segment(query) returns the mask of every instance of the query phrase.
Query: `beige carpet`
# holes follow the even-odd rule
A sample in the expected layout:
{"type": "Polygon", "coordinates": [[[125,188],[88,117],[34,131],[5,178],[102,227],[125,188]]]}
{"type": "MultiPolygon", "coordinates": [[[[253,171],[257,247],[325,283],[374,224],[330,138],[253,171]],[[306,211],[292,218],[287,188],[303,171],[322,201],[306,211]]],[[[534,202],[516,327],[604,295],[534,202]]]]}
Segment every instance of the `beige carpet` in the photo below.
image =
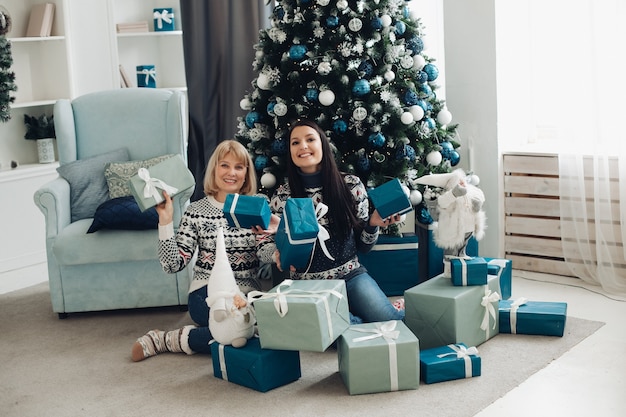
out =
{"type": "Polygon", "coordinates": [[[130,360],[130,347],[135,339],[151,328],[171,329],[190,323],[187,314],[174,309],[161,309],[75,314],[61,321],[51,311],[47,283],[0,296],[0,416],[14,416],[243,416],[395,416],[408,415],[431,416],[472,416],[515,387],[601,327],[603,323],[568,317],[564,337],[499,335],[479,347],[482,363],[482,377],[420,386],[418,390],[355,396],[348,395],[338,372],[336,350],[323,353],[301,353],[302,379],[264,394],[213,377],[210,357],[200,355],[164,354],[136,364],[130,360]]]}

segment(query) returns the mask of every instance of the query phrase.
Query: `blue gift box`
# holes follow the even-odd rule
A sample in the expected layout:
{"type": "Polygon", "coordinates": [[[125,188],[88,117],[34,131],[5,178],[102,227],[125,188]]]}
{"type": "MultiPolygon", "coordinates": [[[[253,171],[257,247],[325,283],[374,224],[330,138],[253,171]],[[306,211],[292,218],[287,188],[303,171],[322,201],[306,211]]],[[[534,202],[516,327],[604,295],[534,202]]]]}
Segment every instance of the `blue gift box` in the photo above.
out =
{"type": "Polygon", "coordinates": [[[175,31],[175,25],[174,12],[173,8],[153,8],[154,28],[155,31],[175,31]]]}
{"type": "Polygon", "coordinates": [[[297,380],[301,377],[301,369],[300,356],[298,351],[262,349],[258,338],[251,338],[244,347],[235,348],[230,345],[223,345],[216,342],[211,344],[212,363],[215,377],[262,392],[265,392],[297,380]]]}
{"type": "Polygon", "coordinates": [[[418,237],[414,234],[405,234],[401,237],[384,235],[379,235],[378,241],[368,253],[358,253],[359,261],[368,271],[386,295],[391,296],[403,295],[405,290],[418,284],[419,280],[418,237]]]}
{"type": "Polygon", "coordinates": [[[427,384],[474,377],[481,375],[481,359],[476,348],[472,347],[468,349],[466,345],[462,343],[457,343],[424,350],[420,351],[420,372],[422,380],[427,384]]]}
{"type": "Polygon", "coordinates": [[[403,214],[413,210],[410,200],[402,188],[399,180],[396,178],[368,191],[368,195],[379,214],[383,219],[395,214],[403,214]]]}
{"type": "Polygon", "coordinates": [[[156,88],[156,74],[155,65],[139,65],[136,67],[137,81],[137,86],[147,88],[156,88]]]}
{"type": "Polygon", "coordinates": [[[512,289],[512,261],[508,259],[492,258],[485,257],[484,259],[488,262],[488,274],[493,275],[499,275],[501,296],[503,300],[507,300],[511,297],[512,289]]]}
{"type": "Polygon", "coordinates": [[[254,226],[261,226],[264,230],[268,228],[270,223],[271,212],[268,204],[265,198],[258,196],[252,196],[236,194],[227,194],[224,205],[223,211],[228,222],[231,227],[244,228],[248,229],[254,226]]]}
{"type": "Polygon", "coordinates": [[[454,258],[450,260],[451,274],[452,284],[456,286],[486,285],[488,272],[487,262],[482,257],[473,257],[475,258],[468,259],[454,258]]]}
{"type": "Polygon", "coordinates": [[[529,301],[522,298],[517,300],[501,300],[499,303],[499,327],[501,333],[512,333],[534,335],[563,336],[566,321],[567,307],[567,303],[563,302],[551,302],[529,301]]]}
{"type": "Polygon", "coordinates": [[[277,248],[280,253],[280,263],[283,270],[289,270],[289,266],[292,265],[298,269],[306,268],[309,262],[311,254],[319,231],[319,227],[316,216],[314,205],[310,198],[288,198],[285,204],[282,217],[275,238],[277,248]]]}
{"type": "MultiPolygon", "coordinates": [[[[429,225],[428,228],[419,227],[418,231],[420,239],[423,243],[420,248],[420,262],[423,262],[426,273],[425,277],[421,277],[421,281],[434,277],[444,272],[444,259],[443,250],[435,245],[433,237],[434,229],[435,225],[429,225]]],[[[472,236],[469,241],[466,248],[466,254],[473,257],[478,256],[479,247],[476,239],[472,236]]]]}

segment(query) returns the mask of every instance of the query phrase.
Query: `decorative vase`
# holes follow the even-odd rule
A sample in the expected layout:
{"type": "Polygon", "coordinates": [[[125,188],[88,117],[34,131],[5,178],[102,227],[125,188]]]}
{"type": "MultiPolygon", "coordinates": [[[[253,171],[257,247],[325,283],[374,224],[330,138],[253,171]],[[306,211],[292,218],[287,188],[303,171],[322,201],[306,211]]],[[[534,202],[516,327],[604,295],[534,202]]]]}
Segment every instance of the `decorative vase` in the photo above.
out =
{"type": "Polygon", "coordinates": [[[0,5],[0,35],[5,35],[10,32],[12,26],[12,22],[11,17],[8,11],[4,6],[0,5]]]}
{"type": "Polygon", "coordinates": [[[39,163],[51,163],[55,161],[54,142],[54,138],[46,138],[42,139],[38,139],[37,142],[38,155],[39,159],[39,163]]]}

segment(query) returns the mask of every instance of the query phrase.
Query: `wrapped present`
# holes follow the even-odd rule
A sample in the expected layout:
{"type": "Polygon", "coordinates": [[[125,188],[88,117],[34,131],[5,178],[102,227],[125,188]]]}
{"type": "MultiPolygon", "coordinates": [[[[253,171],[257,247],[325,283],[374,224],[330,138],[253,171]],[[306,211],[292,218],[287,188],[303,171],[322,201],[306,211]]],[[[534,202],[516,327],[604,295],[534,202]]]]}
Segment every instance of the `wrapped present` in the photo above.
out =
{"type": "Polygon", "coordinates": [[[499,278],[500,292],[502,300],[506,300],[510,298],[512,293],[512,261],[508,259],[490,258],[486,257],[484,258],[488,263],[488,274],[493,275],[497,275],[499,278]]]}
{"type": "MultiPolygon", "coordinates": [[[[434,228],[436,227],[436,223],[426,226],[422,225],[416,228],[420,242],[419,261],[420,259],[420,282],[421,282],[444,273],[444,265],[450,263],[446,260],[444,261],[443,249],[436,246],[433,239],[434,228]]],[[[468,242],[466,249],[466,255],[473,257],[478,256],[478,241],[472,236],[468,242]]]]}
{"type": "Polygon", "coordinates": [[[488,284],[484,286],[453,286],[448,278],[440,275],[405,291],[405,323],[420,340],[420,346],[424,349],[455,343],[465,343],[472,346],[477,346],[498,334],[498,316],[497,312],[499,296],[498,280],[496,276],[488,276],[488,284]]]}
{"type": "Polygon", "coordinates": [[[154,30],[157,31],[175,31],[175,19],[174,12],[173,8],[153,8],[154,30]]]}
{"type": "Polygon", "coordinates": [[[563,302],[551,302],[529,301],[524,297],[513,300],[501,300],[499,303],[499,332],[506,333],[534,335],[563,336],[566,321],[567,309],[567,303],[563,302]]]}
{"type": "Polygon", "coordinates": [[[156,70],[154,65],[136,65],[137,85],[139,87],[152,88],[156,88],[156,70]]]}
{"type": "Polygon", "coordinates": [[[236,348],[230,345],[223,345],[216,342],[211,344],[211,352],[214,376],[221,379],[259,391],[265,392],[297,380],[301,377],[301,371],[300,356],[298,351],[293,351],[262,349],[258,338],[251,338],[244,347],[236,348]]]}
{"type": "Polygon", "coordinates": [[[476,347],[467,348],[464,343],[459,343],[422,350],[420,353],[420,372],[422,380],[427,384],[459,379],[475,377],[481,375],[481,360],[476,347]]]}
{"type": "MultiPolygon", "coordinates": [[[[275,238],[277,248],[280,253],[280,264],[284,270],[288,270],[291,264],[298,269],[304,269],[308,264],[316,241],[320,232],[328,234],[328,231],[319,225],[316,210],[310,198],[288,198],[285,204],[282,217],[275,238]]],[[[327,207],[320,203],[320,208],[327,207]]]]}
{"type": "Polygon", "coordinates": [[[270,223],[271,212],[268,204],[265,198],[258,196],[252,196],[236,194],[227,194],[224,205],[223,211],[228,222],[231,227],[244,228],[248,229],[254,226],[261,226],[264,230],[268,228],[270,223]]]}
{"type": "Polygon", "coordinates": [[[350,395],[403,390],[417,389],[419,385],[419,341],[412,332],[400,321],[388,321],[390,322],[360,324],[350,326],[341,336],[338,340],[337,347],[339,371],[350,395]]]}
{"type": "Polygon", "coordinates": [[[460,286],[487,285],[487,263],[482,257],[475,257],[470,259],[456,258],[450,259],[450,272],[453,285],[460,286]]]}
{"type": "Polygon", "coordinates": [[[368,195],[379,214],[383,219],[395,214],[403,214],[413,210],[413,208],[409,198],[402,188],[399,180],[396,178],[368,191],[368,195]]]}
{"type": "Polygon", "coordinates": [[[385,235],[379,235],[378,241],[368,253],[358,253],[359,261],[367,270],[387,296],[394,296],[403,295],[405,290],[419,284],[418,251],[418,237],[414,234],[404,234],[400,237],[385,235]]]}
{"type": "Polygon", "coordinates": [[[172,197],[186,190],[195,186],[195,179],[180,155],[175,155],[163,161],[148,168],[140,168],[137,175],[131,177],[129,183],[130,189],[141,210],[144,211],[151,207],[155,206],[163,201],[163,191],[165,191],[172,197]]]}
{"type": "Polygon", "coordinates": [[[261,346],[266,349],[298,350],[324,352],[348,327],[350,322],[345,283],[343,280],[286,280],[268,292],[252,291],[248,294],[248,299],[254,306],[257,320],[257,324],[261,346]]]}

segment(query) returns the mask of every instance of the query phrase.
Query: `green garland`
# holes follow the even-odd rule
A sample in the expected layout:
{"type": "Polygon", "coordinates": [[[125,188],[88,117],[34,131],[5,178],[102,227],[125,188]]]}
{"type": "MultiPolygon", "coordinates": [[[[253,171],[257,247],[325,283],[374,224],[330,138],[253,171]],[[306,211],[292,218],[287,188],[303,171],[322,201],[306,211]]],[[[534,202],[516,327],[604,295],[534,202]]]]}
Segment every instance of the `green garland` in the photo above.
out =
{"type": "Polygon", "coordinates": [[[11,51],[11,45],[4,35],[0,35],[0,122],[6,122],[11,119],[10,106],[16,98],[10,94],[18,89],[15,83],[15,73],[11,69],[13,62],[11,51]]]}

